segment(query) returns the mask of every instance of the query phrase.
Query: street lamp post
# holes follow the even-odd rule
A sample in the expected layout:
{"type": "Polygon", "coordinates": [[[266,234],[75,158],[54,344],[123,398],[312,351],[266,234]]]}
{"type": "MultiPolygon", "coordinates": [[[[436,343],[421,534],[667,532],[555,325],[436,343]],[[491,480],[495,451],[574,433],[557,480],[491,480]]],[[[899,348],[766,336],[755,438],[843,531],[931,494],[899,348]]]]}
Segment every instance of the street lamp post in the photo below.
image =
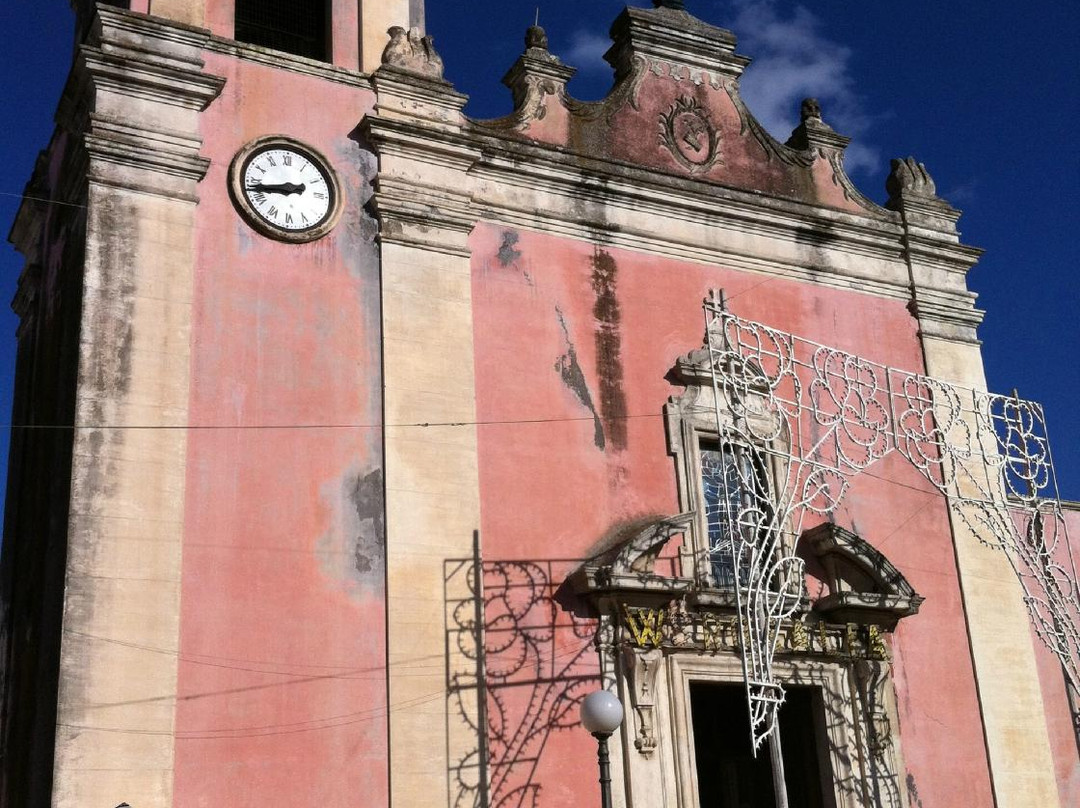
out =
{"type": "Polygon", "coordinates": [[[597,739],[602,808],[612,808],[610,765],[610,759],[608,749],[608,740],[615,730],[621,725],[624,713],[622,704],[616,696],[604,689],[592,693],[585,698],[581,705],[581,718],[583,726],[597,739]]]}

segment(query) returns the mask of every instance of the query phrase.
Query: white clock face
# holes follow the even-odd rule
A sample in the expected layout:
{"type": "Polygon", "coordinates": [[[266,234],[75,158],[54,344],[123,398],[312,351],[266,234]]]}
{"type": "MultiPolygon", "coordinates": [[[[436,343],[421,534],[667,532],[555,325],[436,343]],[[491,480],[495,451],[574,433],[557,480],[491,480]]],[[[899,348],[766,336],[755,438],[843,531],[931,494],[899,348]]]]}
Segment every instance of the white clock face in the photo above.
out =
{"type": "Polygon", "coordinates": [[[243,164],[241,172],[242,192],[252,211],[273,229],[297,234],[316,229],[328,221],[335,209],[335,189],[328,170],[321,165],[314,156],[287,146],[266,146],[253,152],[243,164]]]}

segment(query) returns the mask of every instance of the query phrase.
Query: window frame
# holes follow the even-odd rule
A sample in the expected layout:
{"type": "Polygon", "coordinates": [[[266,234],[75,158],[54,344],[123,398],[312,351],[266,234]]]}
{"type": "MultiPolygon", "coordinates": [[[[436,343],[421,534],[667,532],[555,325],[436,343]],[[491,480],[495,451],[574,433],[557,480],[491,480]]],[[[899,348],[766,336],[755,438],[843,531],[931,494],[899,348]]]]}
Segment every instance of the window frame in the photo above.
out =
{"type": "MultiPolygon", "coordinates": [[[[782,490],[786,480],[780,459],[786,454],[786,442],[783,435],[770,441],[750,442],[736,427],[730,408],[724,399],[719,402],[719,417],[721,432],[717,430],[717,403],[712,385],[696,375],[686,380],[686,389],[682,395],[670,398],[664,408],[669,452],[675,459],[677,491],[681,510],[696,513],[689,534],[679,551],[683,574],[693,578],[699,585],[717,594],[720,600],[734,606],[734,587],[719,585],[712,572],[706,499],[702,470],[702,449],[707,445],[741,447],[748,451],[762,476],[766,495],[775,507],[777,492],[782,490]]],[[[757,434],[768,434],[777,422],[759,407],[756,413],[751,405],[748,417],[755,420],[757,434]]],[[[788,554],[793,550],[785,531],[781,531],[782,543],[779,552],[788,554]]]]}
{"type": "MultiPolygon", "coordinates": [[[[853,684],[848,666],[819,660],[794,660],[777,660],[774,664],[778,679],[786,686],[809,686],[818,690],[828,710],[833,709],[838,720],[830,720],[828,711],[823,729],[828,748],[822,758],[822,778],[830,780],[836,808],[866,808],[860,793],[862,786],[862,740],[855,728],[859,719],[852,707],[853,684]]],[[[668,659],[669,717],[666,723],[670,733],[668,745],[674,749],[674,765],[679,808],[694,808],[700,804],[697,776],[696,749],[692,720],[690,687],[693,682],[744,686],[741,660],[735,655],[697,656],[673,653],[668,659]]]]}

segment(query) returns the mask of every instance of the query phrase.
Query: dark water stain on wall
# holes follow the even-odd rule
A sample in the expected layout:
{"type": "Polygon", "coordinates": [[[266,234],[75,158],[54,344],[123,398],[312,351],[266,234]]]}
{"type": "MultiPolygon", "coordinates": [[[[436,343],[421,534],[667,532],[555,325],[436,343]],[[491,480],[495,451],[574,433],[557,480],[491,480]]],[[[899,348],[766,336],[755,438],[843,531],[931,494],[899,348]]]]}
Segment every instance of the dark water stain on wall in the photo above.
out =
{"type": "Polygon", "coordinates": [[[564,384],[592,414],[594,421],[594,443],[602,452],[605,448],[606,442],[603,424],[596,410],[583,372],[578,361],[575,347],[571,339],[564,315],[560,309],[556,306],[556,314],[563,333],[567,348],[565,353],[558,357],[555,363],[554,368],[560,375],[564,384]]]}
{"type": "Polygon", "coordinates": [[[507,267],[520,259],[523,254],[516,247],[520,237],[517,232],[510,230],[505,230],[502,235],[502,239],[497,254],[498,261],[503,267],[507,267]]]}
{"type": "Polygon", "coordinates": [[[595,321],[595,343],[600,391],[600,408],[605,432],[613,448],[621,450],[627,446],[626,401],[623,386],[623,368],[621,358],[621,313],[617,295],[618,265],[610,254],[596,247],[592,259],[593,270],[591,280],[595,298],[593,309],[595,321]]]}
{"type": "Polygon", "coordinates": [[[363,598],[381,594],[384,583],[384,531],[383,476],[381,467],[365,472],[353,469],[345,473],[339,480],[324,487],[323,498],[333,509],[333,521],[331,527],[319,540],[316,550],[324,574],[341,585],[350,598],[363,598]]]}

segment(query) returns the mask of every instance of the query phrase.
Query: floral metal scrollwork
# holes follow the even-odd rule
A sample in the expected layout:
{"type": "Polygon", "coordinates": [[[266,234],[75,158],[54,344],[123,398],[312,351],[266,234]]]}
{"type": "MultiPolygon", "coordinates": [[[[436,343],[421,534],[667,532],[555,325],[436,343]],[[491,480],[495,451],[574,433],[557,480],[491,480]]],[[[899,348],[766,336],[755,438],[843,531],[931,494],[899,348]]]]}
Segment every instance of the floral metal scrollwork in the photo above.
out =
{"type": "Polygon", "coordinates": [[[977,539],[1004,552],[1020,582],[1035,631],[1058,658],[1073,694],[1080,693],[1080,583],[1060,504],[1042,407],[1033,402],[959,387],[937,379],[888,367],[728,313],[719,295],[705,301],[707,343],[715,397],[717,430],[722,445],[734,452],[753,451],[767,457],[777,471],[772,489],[765,494],[743,485],[739,507],[727,509],[727,532],[736,545],[739,633],[747,639],[743,656],[755,751],[773,731],[784,691],[772,674],[771,662],[782,621],[793,613],[802,594],[802,569],[794,550],[806,514],[828,516],[837,510],[855,476],[892,453],[906,458],[945,499],[958,524],[971,531],[977,539]]]}

